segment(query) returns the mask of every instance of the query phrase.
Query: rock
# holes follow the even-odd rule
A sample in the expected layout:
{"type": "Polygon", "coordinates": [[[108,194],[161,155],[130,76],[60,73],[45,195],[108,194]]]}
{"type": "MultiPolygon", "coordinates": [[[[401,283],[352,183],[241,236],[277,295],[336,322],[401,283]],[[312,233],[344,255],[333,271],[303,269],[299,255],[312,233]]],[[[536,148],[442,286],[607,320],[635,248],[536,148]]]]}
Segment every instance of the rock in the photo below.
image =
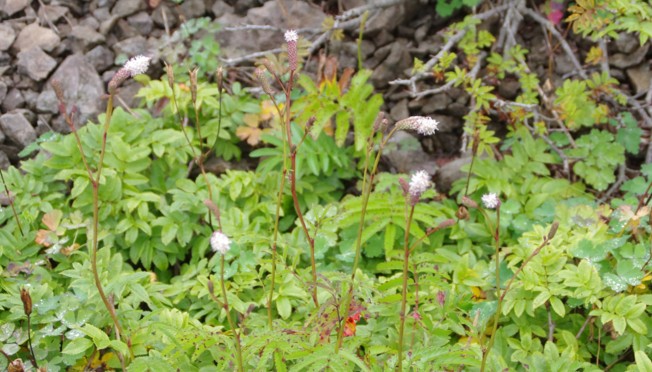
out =
{"type": "Polygon", "coordinates": [[[419,43],[423,42],[428,34],[428,32],[430,28],[430,23],[427,23],[423,25],[419,27],[418,27],[414,33],[414,38],[417,43],[419,43]]]}
{"type": "Polygon", "coordinates": [[[40,27],[36,22],[27,26],[21,30],[14,44],[15,47],[20,51],[26,50],[33,47],[39,47],[47,52],[51,51],[59,45],[60,39],[55,32],[48,28],[40,27]]]}
{"type": "Polygon", "coordinates": [[[403,99],[397,103],[392,106],[390,110],[390,116],[392,120],[396,122],[405,118],[409,117],[409,112],[408,108],[407,99],[403,99]]]}
{"type": "Polygon", "coordinates": [[[39,8],[38,14],[40,21],[41,19],[41,24],[47,24],[48,21],[55,24],[67,13],[68,9],[65,7],[57,5],[44,5],[39,8]]]}
{"type": "Polygon", "coordinates": [[[645,57],[649,48],[650,43],[646,43],[645,45],[639,48],[633,53],[627,55],[619,53],[613,55],[609,57],[609,64],[614,67],[624,69],[637,65],[641,63],[645,57]]]}
{"type": "Polygon", "coordinates": [[[4,170],[8,169],[11,165],[11,164],[7,155],[2,151],[0,151],[0,168],[4,170]]]}
{"type": "Polygon", "coordinates": [[[100,25],[100,23],[95,17],[91,16],[86,17],[80,21],[79,25],[88,27],[95,31],[99,29],[100,25]]]}
{"type": "Polygon", "coordinates": [[[133,15],[126,19],[129,25],[130,25],[142,35],[147,35],[152,31],[153,25],[153,21],[147,12],[140,12],[133,15]]]}
{"type": "Polygon", "coordinates": [[[3,143],[6,137],[3,131],[0,128],[0,144],[3,143]]]}
{"type": "Polygon", "coordinates": [[[136,12],[145,8],[146,3],[145,1],[123,0],[118,0],[111,10],[111,15],[120,17],[120,18],[136,13],[136,12]]]}
{"type": "MultiPolygon", "coordinates": [[[[126,105],[130,108],[137,107],[141,100],[141,97],[136,97],[136,95],[142,86],[138,83],[132,80],[122,85],[119,90],[117,94],[126,105]]],[[[120,103],[121,107],[123,105],[120,103]]]]}
{"type": "Polygon", "coordinates": [[[414,100],[414,107],[410,106],[410,108],[418,109],[424,114],[431,114],[435,112],[442,111],[444,110],[451,104],[452,100],[446,93],[437,93],[439,94],[429,96],[422,100],[418,101],[414,100]]]}
{"type": "MultiPolygon", "coordinates": [[[[287,28],[297,29],[313,27],[321,25],[325,18],[324,12],[306,2],[300,1],[284,2],[286,8],[283,9],[278,1],[266,1],[263,6],[249,9],[245,18],[237,18],[232,14],[226,14],[216,20],[218,24],[238,25],[236,24],[283,25],[287,28]]],[[[221,48],[221,55],[227,58],[239,57],[252,52],[282,47],[284,43],[283,32],[274,32],[266,30],[256,30],[252,31],[232,32],[218,32],[218,38],[221,48]]]]}
{"type": "Polygon", "coordinates": [[[620,53],[629,54],[633,52],[640,46],[639,39],[635,34],[632,33],[622,32],[613,44],[615,51],[620,53]]]}
{"type": "Polygon", "coordinates": [[[0,81],[0,102],[2,102],[5,98],[6,97],[8,88],[6,83],[2,81],[0,81]]]}
{"type": "Polygon", "coordinates": [[[28,76],[35,81],[39,81],[46,78],[49,74],[56,66],[56,60],[51,57],[38,47],[35,47],[19,52],[17,56],[19,61],[17,63],[19,72],[28,76]]]}
{"type": "Polygon", "coordinates": [[[395,39],[393,35],[389,31],[382,29],[373,39],[373,41],[376,47],[382,47],[387,45],[391,43],[395,39]]]}
{"type": "Polygon", "coordinates": [[[77,40],[84,51],[97,45],[105,42],[105,37],[101,34],[97,32],[89,26],[80,25],[76,25],[72,27],[71,32],[69,36],[77,40]]]}
{"type": "Polygon", "coordinates": [[[575,71],[575,67],[572,62],[570,57],[566,53],[562,53],[564,54],[558,55],[555,59],[555,66],[554,64],[555,73],[562,76],[575,71]]]}
{"type": "Polygon", "coordinates": [[[85,55],[87,59],[94,67],[99,73],[103,72],[113,66],[115,57],[114,53],[103,45],[98,45],[87,53],[85,55]]]}
{"type": "Polygon", "coordinates": [[[401,75],[406,68],[410,67],[412,60],[409,53],[405,47],[407,41],[404,39],[397,39],[394,43],[390,44],[391,46],[390,52],[386,59],[372,72],[371,80],[375,87],[380,88],[387,86],[389,81],[401,75]]]}
{"type": "MultiPolygon", "coordinates": [[[[152,19],[156,25],[163,28],[164,27],[172,28],[176,26],[178,22],[178,17],[175,16],[173,11],[165,4],[161,4],[160,6],[156,8],[152,14],[152,19]]],[[[230,23],[221,23],[224,24],[232,24],[230,23]]]]}
{"type": "MultiPolygon", "coordinates": [[[[82,125],[102,111],[104,104],[102,97],[104,94],[104,86],[98,74],[90,63],[86,59],[82,54],[75,54],[66,58],[57,69],[49,80],[46,91],[52,91],[51,82],[55,80],[59,81],[66,101],[70,105],[76,105],[78,112],[77,123],[82,125]]],[[[54,100],[48,103],[53,106],[50,106],[45,110],[42,103],[36,107],[43,112],[58,112],[58,103],[54,100]]],[[[39,97],[41,101],[45,98],[42,93],[39,97]]]]}
{"type": "Polygon", "coordinates": [[[28,120],[24,117],[22,113],[17,113],[11,112],[0,116],[0,127],[7,137],[14,142],[24,147],[35,141],[37,137],[34,129],[28,120]]]}
{"type": "Polygon", "coordinates": [[[392,49],[392,45],[390,44],[376,49],[372,57],[363,61],[365,67],[370,69],[374,69],[380,65],[387,57],[392,49]]]}
{"type": "Polygon", "coordinates": [[[38,137],[39,137],[48,132],[52,131],[52,129],[48,123],[52,120],[52,115],[46,114],[39,114],[37,117],[37,124],[35,129],[37,136],[38,137]]]}
{"type": "Polygon", "coordinates": [[[203,0],[186,0],[180,5],[178,10],[182,16],[186,19],[190,19],[199,17],[203,16],[206,11],[206,8],[203,0]]]}
{"type": "Polygon", "coordinates": [[[29,5],[29,0],[5,0],[3,5],[2,6],[2,11],[8,15],[9,16],[10,16],[23,10],[29,5]]]}
{"type": "Polygon", "coordinates": [[[117,56],[122,55],[127,57],[131,57],[137,55],[146,54],[148,47],[147,40],[142,36],[138,36],[130,38],[121,41],[113,45],[113,50],[117,56]]]}
{"type": "Polygon", "coordinates": [[[500,96],[506,99],[511,100],[515,99],[517,97],[520,87],[520,83],[518,80],[511,78],[507,78],[502,80],[498,87],[498,92],[500,96]]]}
{"type": "Polygon", "coordinates": [[[439,129],[438,133],[451,133],[461,129],[463,126],[463,122],[460,118],[451,116],[443,115],[430,115],[431,117],[439,122],[439,129]]]}
{"type": "Polygon", "coordinates": [[[23,107],[25,102],[22,94],[19,90],[15,88],[11,88],[7,94],[5,98],[2,103],[2,109],[6,112],[13,110],[20,107],[23,107]]]}
{"type": "Polygon", "coordinates": [[[26,103],[27,107],[31,110],[36,108],[36,104],[39,93],[33,90],[23,90],[22,93],[26,103]]]}
{"type": "Polygon", "coordinates": [[[652,77],[652,72],[648,63],[643,63],[635,67],[627,69],[626,73],[635,90],[634,93],[639,94],[647,92],[650,88],[650,85],[652,77]]]}
{"type": "Polygon", "coordinates": [[[218,1],[212,6],[211,11],[215,18],[219,18],[225,14],[231,14],[235,13],[233,7],[226,3],[222,1],[218,1]]]}
{"type": "Polygon", "coordinates": [[[16,37],[15,31],[10,24],[6,23],[0,23],[0,51],[4,51],[8,49],[13,43],[16,37]]]}
{"type": "Polygon", "coordinates": [[[36,103],[36,108],[37,112],[44,113],[50,113],[54,114],[59,112],[58,105],[58,101],[56,96],[53,90],[46,90],[41,92],[37,98],[36,103]]]}
{"type": "Polygon", "coordinates": [[[457,117],[462,117],[468,114],[469,110],[468,106],[459,102],[452,102],[448,107],[446,111],[447,114],[457,117]]]}
{"type": "Polygon", "coordinates": [[[384,9],[376,16],[370,18],[367,22],[365,33],[365,35],[373,36],[382,30],[393,30],[397,27],[413,17],[420,12],[423,12],[423,5],[421,5],[419,1],[407,1],[384,9]]]}
{"type": "Polygon", "coordinates": [[[435,174],[437,170],[437,166],[434,157],[424,152],[418,139],[411,135],[403,131],[399,131],[394,134],[390,140],[390,144],[383,153],[393,171],[400,173],[410,174],[418,170],[424,170],[431,176],[435,174]]]}
{"type": "Polygon", "coordinates": [[[440,167],[435,177],[435,181],[438,192],[446,193],[450,191],[453,183],[457,180],[467,176],[466,172],[461,171],[461,168],[465,165],[470,163],[471,159],[470,153],[467,155],[446,163],[440,167]]]}

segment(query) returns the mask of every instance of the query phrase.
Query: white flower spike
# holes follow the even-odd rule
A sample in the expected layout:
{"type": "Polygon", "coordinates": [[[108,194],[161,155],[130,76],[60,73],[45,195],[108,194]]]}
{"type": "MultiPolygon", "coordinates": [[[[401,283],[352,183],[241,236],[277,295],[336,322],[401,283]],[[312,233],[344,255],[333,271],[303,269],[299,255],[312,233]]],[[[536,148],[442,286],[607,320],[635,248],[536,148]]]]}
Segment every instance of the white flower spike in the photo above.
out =
{"type": "Polygon", "coordinates": [[[215,230],[211,236],[210,240],[210,244],[213,251],[219,253],[223,255],[229,251],[231,242],[227,236],[221,232],[215,230]]]}
{"type": "Polygon", "coordinates": [[[128,71],[132,78],[136,75],[145,73],[148,69],[151,58],[142,55],[138,55],[128,60],[125,64],[123,68],[128,71]]]}
{"type": "Polygon", "coordinates": [[[500,205],[500,201],[496,193],[489,193],[482,196],[482,202],[487,209],[494,209],[496,208],[500,205]]]}
{"type": "Polygon", "coordinates": [[[430,177],[426,171],[420,170],[413,174],[410,181],[409,186],[409,192],[412,197],[418,198],[429,188],[431,184],[430,177]]]}
{"type": "Polygon", "coordinates": [[[439,122],[436,120],[429,117],[415,116],[411,116],[396,123],[397,129],[402,130],[412,130],[422,135],[427,136],[433,135],[438,129],[439,122]]]}
{"type": "Polygon", "coordinates": [[[298,32],[297,34],[296,30],[287,30],[284,35],[285,39],[287,43],[293,42],[297,42],[298,40],[298,32]]]}

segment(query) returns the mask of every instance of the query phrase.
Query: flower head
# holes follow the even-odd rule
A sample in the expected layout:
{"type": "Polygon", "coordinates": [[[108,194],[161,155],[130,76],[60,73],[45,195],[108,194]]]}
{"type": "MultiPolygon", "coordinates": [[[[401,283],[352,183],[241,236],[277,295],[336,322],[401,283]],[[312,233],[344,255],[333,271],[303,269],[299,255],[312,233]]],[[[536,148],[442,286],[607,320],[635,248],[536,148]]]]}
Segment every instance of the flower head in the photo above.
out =
{"type": "Polygon", "coordinates": [[[215,231],[211,236],[210,240],[210,244],[213,251],[220,253],[224,255],[230,248],[231,241],[226,235],[219,231],[215,231]]]}
{"type": "Polygon", "coordinates": [[[496,193],[489,193],[482,196],[482,202],[487,209],[493,209],[498,207],[501,203],[496,193]]]}
{"type": "Polygon", "coordinates": [[[426,171],[420,170],[413,174],[410,181],[409,186],[409,191],[410,195],[417,198],[430,187],[431,182],[430,177],[426,171]]]}
{"type": "Polygon", "coordinates": [[[136,75],[145,73],[148,69],[151,58],[142,55],[138,55],[130,59],[124,64],[123,68],[129,72],[132,77],[136,75]]]}
{"type": "Polygon", "coordinates": [[[298,32],[297,34],[296,30],[287,30],[284,35],[284,37],[287,43],[293,42],[297,42],[298,40],[298,32]]]}
{"type": "Polygon", "coordinates": [[[438,129],[439,122],[436,120],[429,117],[415,116],[411,116],[396,123],[397,129],[404,130],[412,130],[422,135],[427,135],[425,136],[433,135],[438,129]]]}

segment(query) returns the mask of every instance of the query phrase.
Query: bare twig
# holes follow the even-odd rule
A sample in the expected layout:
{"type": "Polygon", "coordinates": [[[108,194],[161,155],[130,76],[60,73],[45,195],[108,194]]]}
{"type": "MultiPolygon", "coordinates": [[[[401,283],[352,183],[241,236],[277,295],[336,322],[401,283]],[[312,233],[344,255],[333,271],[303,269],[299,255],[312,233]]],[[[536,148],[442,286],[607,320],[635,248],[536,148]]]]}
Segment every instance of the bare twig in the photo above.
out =
{"type": "Polygon", "coordinates": [[[230,66],[236,65],[245,62],[253,60],[259,58],[263,57],[269,54],[274,54],[282,52],[284,50],[281,48],[276,48],[270,50],[259,52],[252,53],[244,56],[230,59],[222,59],[222,61],[225,65],[230,66]]]}
{"type": "Polygon", "coordinates": [[[569,57],[572,63],[580,76],[585,79],[588,77],[582,66],[575,55],[575,54],[563,35],[560,34],[552,23],[548,20],[533,10],[528,8],[523,7],[520,11],[542,25],[557,39],[561,46],[569,57]]]}

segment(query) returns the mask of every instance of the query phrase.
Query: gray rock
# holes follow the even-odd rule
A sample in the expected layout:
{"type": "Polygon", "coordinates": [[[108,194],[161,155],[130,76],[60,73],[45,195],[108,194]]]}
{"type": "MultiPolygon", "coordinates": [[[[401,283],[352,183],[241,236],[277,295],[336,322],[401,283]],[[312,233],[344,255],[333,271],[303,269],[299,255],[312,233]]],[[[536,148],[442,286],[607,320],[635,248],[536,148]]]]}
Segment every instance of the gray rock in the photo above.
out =
{"type": "Polygon", "coordinates": [[[471,159],[470,154],[446,163],[440,167],[435,177],[435,181],[439,192],[446,193],[451,189],[453,183],[457,180],[467,176],[466,172],[461,171],[461,168],[465,165],[470,163],[471,159]]]}
{"type": "Polygon", "coordinates": [[[186,0],[180,5],[179,10],[180,14],[186,19],[190,19],[199,17],[203,16],[206,11],[206,8],[203,0],[186,0]]]}
{"type": "Polygon", "coordinates": [[[572,62],[568,54],[565,53],[560,55],[555,58],[555,63],[554,67],[555,71],[558,75],[565,75],[574,71],[575,71],[575,67],[572,62]]]}
{"type": "Polygon", "coordinates": [[[98,72],[104,72],[109,68],[113,66],[115,57],[114,53],[103,45],[98,45],[87,53],[85,55],[87,59],[94,67],[98,72]]]}
{"type": "Polygon", "coordinates": [[[469,107],[466,105],[459,102],[452,102],[448,107],[446,111],[449,114],[456,117],[462,117],[469,113],[469,107]]]}
{"type": "Polygon", "coordinates": [[[15,31],[14,30],[9,23],[0,23],[0,51],[4,51],[8,49],[13,43],[16,37],[15,31]]]}
{"type": "Polygon", "coordinates": [[[22,93],[16,88],[11,88],[7,94],[5,98],[2,103],[2,107],[5,112],[7,112],[24,106],[25,102],[22,93]]]}
{"type": "Polygon", "coordinates": [[[420,11],[423,12],[423,5],[419,4],[419,1],[406,1],[382,10],[378,15],[369,19],[365,32],[365,34],[372,36],[382,30],[393,30],[397,27],[413,17],[420,11]]]}
{"type": "Polygon", "coordinates": [[[94,31],[99,29],[100,25],[100,23],[95,17],[91,16],[86,17],[80,21],[79,25],[85,26],[90,28],[94,30],[94,31]]]}
{"type": "Polygon", "coordinates": [[[41,20],[41,24],[45,24],[49,21],[54,24],[55,24],[66,14],[68,10],[66,7],[58,5],[49,5],[45,5],[40,7],[38,13],[39,19],[41,20]]]}
{"type": "Polygon", "coordinates": [[[60,39],[55,32],[48,28],[40,27],[36,22],[27,26],[20,31],[14,45],[19,51],[25,50],[34,47],[39,47],[45,51],[49,52],[56,48],[60,44],[60,39]]]}
{"type": "Polygon", "coordinates": [[[504,78],[498,86],[498,92],[500,96],[504,98],[509,100],[513,100],[518,94],[520,87],[520,82],[515,79],[510,78],[506,79],[504,78]]]}
{"type": "Polygon", "coordinates": [[[418,170],[424,170],[432,176],[437,172],[437,166],[434,157],[424,152],[418,139],[411,135],[403,131],[399,131],[394,134],[390,140],[390,144],[383,153],[393,171],[400,173],[410,174],[418,170]]]}
{"type": "Polygon", "coordinates": [[[52,120],[52,115],[48,114],[39,114],[37,117],[37,124],[35,130],[38,138],[44,134],[53,130],[48,123],[52,120]]]}
{"type": "Polygon", "coordinates": [[[147,35],[152,31],[153,25],[153,21],[147,12],[140,12],[133,15],[126,19],[129,25],[130,25],[142,35],[147,35]]]}
{"type": "Polygon", "coordinates": [[[614,67],[624,69],[637,65],[641,63],[645,57],[649,48],[650,43],[646,43],[646,44],[639,48],[633,53],[627,55],[619,53],[613,55],[609,57],[609,64],[614,67]]]}
{"type": "Polygon", "coordinates": [[[2,151],[0,151],[0,168],[4,170],[8,169],[10,166],[11,165],[8,156],[2,151]]]}
{"type": "MultiPolygon", "coordinates": [[[[86,59],[83,55],[75,54],[66,58],[57,69],[50,79],[46,91],[52,91],[51,82],[55,80],[59,81],[67,103],[76,106],[78,110],[78,118],[77,122],[82,125],[102,111],[104,104],[102,97],[104,94],[104,86],[98,74],[90,63],[86,59]]],[[[47,112],[57,112],[59,107],[48,107],[48,110],[42,110],[42,105],[37,105],[40,111],[47,112]]],[[[58,105],[55,99],[53,105],[58,105]]],[[[38,99],[44,99],[40,95],[38,99]]]]}
{"type": "MultiPolygon", "coordinates": [[[[171,28],[176,26],[178,22],[178,18],[175,14],[166,4],[163,3],[156,8],[152,14],[152,19],[157,26],[164,27],[167,23],[167,27],[171,28]]],[[[231,23],[221,23],[224,24],[233,24],[231,23]]]]}
{"type": "Polygon", "coordinates": [[[391,44],[390,52],[386,59],[372,72],[371,80],[375,87],[381,88],[387,86],[389,81],[400,75],[406,68],[410,67],[412,60],[409,53],[405,47],[406,41],[405,39],[398,39],[397,41],[391,44]]]}
{"type": "Polygon", "coordinates": [[[425,114],[431,114],[435,112],[442,111],[446,109],[452,103],[452,99],[445,93],[441,93],[429,96],[419,101],[413,101],[410,103],[414,102],[414,107],[410,106],[411,108],[415,108],[419,107],[421,112],[425,114]]]}
{"type": "Polygon", "coordinates": [[[233,7],[223,1],[216,1],[214,5],[211,7],[211,11],[214,16],[214,17],[218,18],[226,14],[231,14],[235,13],[233,7]]]}
{"type": "Polygon", "coordinates": [[[437,132],[444,133],[449,133],[457,131],[463,127],[463,122],[460,118],[451,116],[443,115],[431,115],[431,117],[439,122],[439,131],[437,132]]]}
{"type": "Polygon", "coordinates": [[[627,69],[626,73],[635,90],[635,94],[645,93],[649,90],[652,77],[652,72],[648,63],[643,63],[635,67],[627,69]]]}
{"type": "Polygon", "coordinates": [[[392,120],[396,122],[397,121],[407,118],[409,116],[408,103],[407,105],[408,99],[404,99],[393,105],[392,106],[390,110],[390,116],[392,120]]]}
{"type": "Polygon", "coordinates": [[[8,15],[9,16],[10,16],[23,10],[29,5],[29,0],[5,0],[3,5],[2,6],[2,11],[8,15]]]}
{"type": "MultiPolygon", "coordinates": [[[[116,22],[122,18],[126,17],[135,13],[145,8],[146,3],[145,1],[123,0],[119,0],[113,8],[112,8],[110,17],[102,22],[98,31],[104,35],[105,35],[111,30],[116,22]]],[[[96,18],[101,19],[97,15],[96,18]]]]}
{"type": "Polygon", "coordinates": [[[0,116],[0,127],[7,137],[14,142],[24,147],[36,140],[36,132],[30,123],[22,113],[17,113],[11,112],[0,116]]]}
{"type": "MultiPolygon", "coordinates": [[[[267,1],[263,6],[249,9],[245,18],[237,18],[232,14],[226,14],[215,21],[220,24],[237,24],[284,25],[288,28],[299,29],[321,25],[325,17],[324,13],[307,2],[300,1],[284,2],[285,10],[281,8],[280,1],[267,1]]],[[[284,43],[283,32],[271,32],[267,30],[260,31],[234,32],[222,32],[218,34],[218,40],[221,46],[222,55],[226,58],[238,57],[252,52],[281,47],[284,43]]]]}
{"type": "Polygon", "coordinates": [[[32,110],[36,108],[36,104],[39,93],[33,90],[23,90],[22,93],[25,100],[26,106],[31,110],[32,110]]]}
{"type": "Polygon", "coordinates": [[[380,65],[387,57],[392,49],[392,45],[390,44],[376,49],[372,57],[362,62],[366,68],[374,69],[380,65]]]}
{"type": "Polygon", "coordinates": [[[39,47],[35,47],[19,52],[17,56],[18,58],[18,71],[23,74],[28,76],[35,81],[39,81],[46,78],[49,74],[56,66],[56,60],[51,57],[46,53],[42,51],[39,47]]]}
{"type": "Polygon", "coordinates": [[[56,96],[53,90],[46,90],[41,92],[37,98],[36,104],[36,108],[37,112],[44,113],[50,113],[54,114],[59,112],[58,105],[58,101],[56,96]]]}
{"type": "Polygon", "coordinates": [[[141,54],[146,54],[148,47],[147,40],[142,36],[138,36],[130,38],[121,41],[113,45],[113,50],[116,55],[122,55],[128,57],[130,57],[141,54]]]}
{"type": "Polygon", "coordinates": [[[3,131],[0,128],[0,144],[3,143],[6,137],[3,131]]]}
{"type": "Polygon", "coordinates": [[[87,50],[97,45],[105,42],[105,37],[101,34],[97,32],[89,26],[80,25],[76,25],[72,27],[71,32],[69,36],[77,40],[80,44],[83,50],[87,50]]]}
{"type": "Polygon", "coordinates": [[[0,81],[0,102],[2,102],[5,98],[6,97],[8,88],[6,83],[2,81],[0,81]]]}
{"type": "Polygon", "coordinates": [[[127,82],[121,86],[117,94],[122,101],[118,104],[121,106],[123,101],[129,108],[134,108],[138,106],[142,98],[136,96],[142,85],[132,80],[127,82]]]}
{"type": "Polygon", "coordinates": [[[620,53],[629,54],[633,52],[640,46],[639,39],[635,34],[623,32],[618,37],[613,44],[615,51],[620,53]]]}

